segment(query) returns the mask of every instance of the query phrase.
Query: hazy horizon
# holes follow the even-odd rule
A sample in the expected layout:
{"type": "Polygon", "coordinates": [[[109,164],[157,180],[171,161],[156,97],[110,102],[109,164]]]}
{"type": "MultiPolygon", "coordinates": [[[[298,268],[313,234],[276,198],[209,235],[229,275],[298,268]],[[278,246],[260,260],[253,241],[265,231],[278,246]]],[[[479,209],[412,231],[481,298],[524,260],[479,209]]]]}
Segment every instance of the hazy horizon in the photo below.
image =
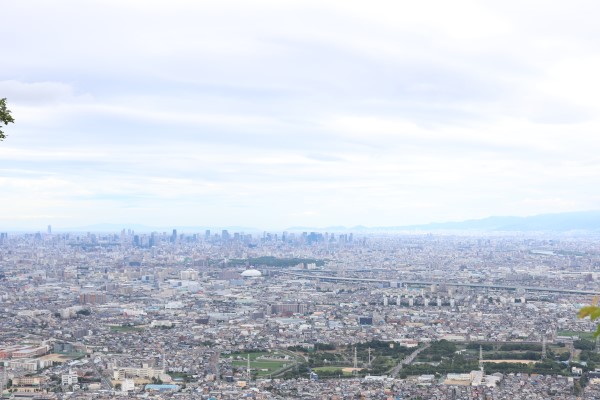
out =
{"type": "Polygon", "coordinates": [[[600,231],[600,210],[590,210],[581,212],[576,212],[541,214],[521,217],[511,216],[490,216],[478,219],[473,219],[458,221],[431,221],[423,224],[385,225],[376,226],[356,225],[329,225],[261,226],[223,225],[183,224],[151,225],[140,222],[99,222],[87,225],[73,226],[50,224],[32,228],[3,226],[0,231],[28,233],[46,232],[50,226],[52,233],[83,232],[118,232],[129,229],[139,232],[155,232],[159,231],[170,232],[174,229],[178,230],[182,233],[204,233],[204,230],[210,230],[214,233],[219,234],[221,230],[246,233],[287,231],[288,232],[314,231],[321,232],[353,232],[359,233],[396,232],[469,232],[476,234],[499,232],[511,233],[526,232],[551,233],[557,234],[564,233],[592,233],[600,231]]]}
{"type": "Polygon", "coordinates": [[[91,1],[85,2],[28,0],[3,4],[0,32],[4,38],[0,98],[6,97],[16,122],[3,129],[8,136],[0,145],[0,229],[45,230],[46,225],[76,227],[106,222],[155,226],[243,226],[279,229],[292,226],[399,226],[483,218],[496,215],[523,216],[598,209],[600,165],[600,105],[597,72],[600,62],[598,13],[600,4],[589,1],[573,3],[440,1],[414,3],[334,1],[304,2],[242,1],[194,2],[91,1]]]}

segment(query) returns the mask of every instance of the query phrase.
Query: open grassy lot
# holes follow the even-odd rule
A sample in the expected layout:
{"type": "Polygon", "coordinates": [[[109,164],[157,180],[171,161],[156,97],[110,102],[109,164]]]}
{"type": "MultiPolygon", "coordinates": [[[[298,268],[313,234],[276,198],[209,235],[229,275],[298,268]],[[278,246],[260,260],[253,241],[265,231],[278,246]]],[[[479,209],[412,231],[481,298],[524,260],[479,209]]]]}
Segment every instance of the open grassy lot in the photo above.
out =
{"type": "Polygon", "coordinates": [[[572,337],[573,336],[577,336],[581,339],[585,339],[587,340],[594,341],[595,339],[593,336],[593,332],[582,332],[574,331],[564,330],[562,331],[558,331],[557,334],[559,336],[568,336],[572,337]]]}
{"type": "Polygon", "coordinates": [[[340,375],[347,376],[351,376],[353,368],[347,367],[349,368],[339,367],[318,367],[311,370],[315,372],[315,373],[320,374],[324,373],[326,374],[330,374],[339,373],[340,375]]]}
{"type": "Polygon", "coordinates": [[[275,359],[278,357],[283,357],[284,354],[275,352],[271,353],[267,352],[255,352],[251,353],[244,353],[232,354],[232,365],[233,367],[245,369],[247,366],[247,359],[249,354],[251,370],[259,376],[267,376],[280,369],[294,364],[295,360],[294,359],[282,360],[275,359]]]}

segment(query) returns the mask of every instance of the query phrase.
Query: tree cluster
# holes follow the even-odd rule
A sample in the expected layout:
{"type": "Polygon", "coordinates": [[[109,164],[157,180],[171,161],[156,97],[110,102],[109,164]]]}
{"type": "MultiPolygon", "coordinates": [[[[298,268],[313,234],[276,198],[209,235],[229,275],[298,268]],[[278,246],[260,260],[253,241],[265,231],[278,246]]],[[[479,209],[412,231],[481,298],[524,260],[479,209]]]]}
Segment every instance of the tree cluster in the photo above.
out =
{"type": "MultiPolygon", "coordinates": [[[[11,115],[11,111],[7,108],[6,103],[6,98],[2,98],[1,100],[0,98],[0,126],[1,128],[2,124],[7,125],[10,123],[14,123],[14,119],[11,115]]],[[[4,139],[6,136],[2,130],[0,128],[0,141],[4,139]]]]}

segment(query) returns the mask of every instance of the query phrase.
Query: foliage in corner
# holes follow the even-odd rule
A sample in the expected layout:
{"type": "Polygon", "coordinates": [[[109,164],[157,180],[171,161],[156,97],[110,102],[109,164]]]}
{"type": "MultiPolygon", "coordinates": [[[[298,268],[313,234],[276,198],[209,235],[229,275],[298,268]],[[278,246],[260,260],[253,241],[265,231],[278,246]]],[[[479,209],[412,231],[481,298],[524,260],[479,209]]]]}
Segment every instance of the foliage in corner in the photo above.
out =
{"type": "MultiPolygon", "coordinates": [[[[8,123],[14,123],[14,119],[11,115],[11,111],[7,109],[6,102],[6,98],[2,98],[1,100],[0,98],[0,127],[2,122],[4,125],[8,125],[8,123]]],[[[0,141],[4,139],[6,137],[3,131],[0,128],[0,141]]]]}
{"type": "MultiPolygon", "coordinates": [[[[584,307],[578,312],[578,318],[584,318],[589,316],[591,320],[595,320],[600,318],[600,306],[598,306],[598,302],[599,298],[597,297],[593,299],[592,305],[584,307]]],[[[599,324],[594,334],[594,338],[600,336],[600,326],[599,324]]]]}

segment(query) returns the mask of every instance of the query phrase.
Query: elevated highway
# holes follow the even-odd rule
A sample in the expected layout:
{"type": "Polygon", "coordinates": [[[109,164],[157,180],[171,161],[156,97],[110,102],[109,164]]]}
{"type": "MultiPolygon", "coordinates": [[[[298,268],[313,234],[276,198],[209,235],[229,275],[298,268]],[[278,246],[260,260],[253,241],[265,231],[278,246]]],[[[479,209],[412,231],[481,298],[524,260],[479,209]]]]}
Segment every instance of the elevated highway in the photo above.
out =
{"type": "Polygon", "coordinates": [[[463,283],[447,281],[415,281],[380,279],[343,277],[332,275],[324,275],[308,273],[301,273],[289,271],[280,271],[280,273],[307,279],[315,279],[323,281],[355,282],[372,283],[382,283],[399,282],[411,286],[421,286],[442,285],[458,287],[484,288],[491,289],[498,289],[512,291],[519,289],[532,292],[541,292],[580,295],[600,296],[600,292],[594,291],[557,288],[516,286],[495,284],[463,283]]]}

